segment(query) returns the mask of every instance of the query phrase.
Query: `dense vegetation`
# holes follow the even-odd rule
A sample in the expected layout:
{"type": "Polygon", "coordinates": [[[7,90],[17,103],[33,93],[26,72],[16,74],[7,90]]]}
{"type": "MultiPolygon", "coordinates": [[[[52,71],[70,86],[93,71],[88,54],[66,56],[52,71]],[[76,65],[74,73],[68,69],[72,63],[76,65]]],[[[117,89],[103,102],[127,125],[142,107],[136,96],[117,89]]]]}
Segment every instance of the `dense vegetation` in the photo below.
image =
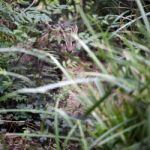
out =
{"type": "Polygon", "coordinates": [[[150,99],[150,63],[149,59],[150,55],[150,5],[148,0],[137,0],[133,1],[123,0],[56,0],[0,0],[0,149],[12,150],[19,149],[40,150],[44,149],[69,150],[95,150],[146,150],[150,149],[150,99]],[[71,97],[70,93],[75,94],[75,99],[79,104],[77,108],[73,102],[71,108],[80,111],[77,113],[72,112],[67,104],[71,97]],[[71,46],[68,41],[71,41],[71,46]],[[69,44],[64,46],[68,42],[69,44]]]}

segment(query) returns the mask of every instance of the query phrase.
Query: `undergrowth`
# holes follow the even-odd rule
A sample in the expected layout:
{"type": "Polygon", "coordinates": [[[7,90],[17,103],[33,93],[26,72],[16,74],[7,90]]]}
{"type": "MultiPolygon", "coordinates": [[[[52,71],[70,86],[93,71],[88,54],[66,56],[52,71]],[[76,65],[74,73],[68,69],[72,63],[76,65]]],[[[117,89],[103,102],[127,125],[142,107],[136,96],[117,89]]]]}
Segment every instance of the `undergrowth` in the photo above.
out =
{"type": "MultiPolygon", "coordinates": [[[[106,150],[146,150],[150,149],[149,141],[150,135],[150,109],[149,102],[150,63],[149,59],[150,55],[150,28],[148,7],[145,1],[136,0],[135,2],[128,2],[120,1],[119,5],[117,0],[111,2],[114,8],[111,15],[108,14],[110,11],[108,7],[109,3],[102,1],[104,9],[101,13],[97,9],[93,10],[88,8],[93,8],[94,4],[100,4],[96,1],[90,1],[86,3],[86,7],[76,1],[76,11],[78,17],[82,23],[80,24],[81,30],[79,34],[73,34],[72,36],[77,42],[77,46],[78,62],[83,64],[90,60],[96,69],[92,71],[84,72],[82,78],[76,74],[72,75],[66,67],[67,62],[60,61],[53,51],[49,53],[45,50],[43,51],[31,47],[28,49],[26,44],[19,48],[17,44],[34,42],[37,37],[45,32],[45,28],[37,25],[47,22],[55,23],[56,19],[62,13],[58,13],[59,7],[63,12],[67,8],[63,5],[58,5],[58,1],[42,3],[42,10],[39,10],[40,3],[31,6],[22,5],[14,2],[12,5],[1,0],[0,11],[0,92],[0,143],[4,145],[5,149],[10,149],[4,137],[9,138],[13,136],[28,140],[35,140],[43,145],[43,149],[76,149],[91,150],[95,149],[106,150]],[[51,65],[49,72],[44,72],[49,78],[45,82],[44,78],[38,78],[38,73],[31,66],[31,70],[27,70],[30,66],[21,65],[17,67],[16,63],[20,55],[25,53],[32,56],[51,65]],[[66,96],[72,88],[76,90],[78,99],[82,106],[84,113],[80,116],[71,115],[58,106],[65,100],[66,96]],[[58,79],[55,71],[59,69],[66,79],[65,81],[58,79]],[[68,91],[64,90],[64,95],[60,91],[61,87],[65,89],[65,85],[68,91]],[[131,6],[132,3],[134,10],[130,11],[127,6],[131,6]],[[116,7],[120,8],[120,11],[115,10],[116,7]],[[106,16],[105,13],[105,8],[108,11],[106,16]]],[[[74,12],[73,4],[68,3],[69,11],[74,12]]],[[[65,55],[76,60],[76,56],[65,55]]],[[[37,149],[36,145],[33,149],[37,149]]]]}

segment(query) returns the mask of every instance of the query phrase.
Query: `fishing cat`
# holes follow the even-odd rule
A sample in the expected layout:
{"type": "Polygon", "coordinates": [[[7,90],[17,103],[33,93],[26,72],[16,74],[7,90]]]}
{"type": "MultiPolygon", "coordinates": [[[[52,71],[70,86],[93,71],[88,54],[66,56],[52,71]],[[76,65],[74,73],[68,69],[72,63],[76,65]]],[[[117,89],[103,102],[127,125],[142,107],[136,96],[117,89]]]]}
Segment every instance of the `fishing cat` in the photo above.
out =
{"type": "MultiPolygon", "coordinates": [[[[47,31],[34,42],[32,47],[37,49],[47,51],[47,52],[52,54],[61,62],[63,58],[64,53],[70,53],[76,50],[76,42],[74,38],[73,39],[72,34],[77,34],[78,30],[78,28],[76,24],[71,23],[67,22],[62,22],[64,23],[58,23],[53,25],[49,25],[47,22],[45,25],[47,31]]],[[[40,81],[43,84],[54,82],[61,80],[61,72],[54,63],[48,63],[38,59],[39,58],[30,55],[24,54],[19,58],[18,62],[19,64],[27,66],[27,72],[33,72],[32,70],[34,70],[35,73],[34,67],[35,68],[37,69],[36,74],[37,77],[37,73],[41,73],[39,75],[40,81]],[[30,71],[29,70],[30,67],[30,71]]],[[[32,75],[32,77],[34,76],[36,75],[32,75]]],[[[37,84],[40,85],[42,84],[37,84]]]]}

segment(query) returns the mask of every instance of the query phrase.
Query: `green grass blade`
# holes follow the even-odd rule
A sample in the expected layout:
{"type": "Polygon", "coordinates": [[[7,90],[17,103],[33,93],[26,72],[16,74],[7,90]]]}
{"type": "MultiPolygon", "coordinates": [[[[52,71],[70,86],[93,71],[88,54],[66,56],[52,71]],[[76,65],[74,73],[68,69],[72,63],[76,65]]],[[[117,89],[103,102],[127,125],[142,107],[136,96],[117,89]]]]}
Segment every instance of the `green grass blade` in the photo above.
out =
{"type": "Polygon", "coordinates": [[[98,106],[99,108],[99,106],[105,99],[106,101],[106,97],[107,99],[111,94],[111,90],[110,90],[107,92],[106,93],[103,97],[99,98],[101,99],[99,100],[96,102],[95,102],[93,106],[92,106],[88,109],[87,110],[85,113],[85,117],[91,114],[91,112],[93,112],[98,106]]]}
{"type": "Polygon", "coordinates": [[[107,143],[115,138],[116,138],[127,132],[129,132],[134,129],[138,127],[143,126],[145,123],[145,121],[143,121],[141,122],[136,124],[129,127],[128,127],[122,131],[118,132],[119,133],[114,133],[114,134],[108,137],[103,140],[100,138],[99,138],[93,142],[91,146],[90,145],[90,149],[91,149],[97,145],[101,146],[107,143]]]}
{"type": "Polygon", "coordinates": [[[81,121],[78,120],[77,122],[80,132],[82,145],[82,149],[84,150],[88,150],[88,145],[85,137],[84,130],[83,132],[81,121]]]}
{"type": "Polygon", "coordinates": [[[150,33],[150,25],[147,17],[141,2],[140,0],[136,0],[136,2],[142,15],[143,20],[145,24],[145,26],[148,32],[150,33]]]}

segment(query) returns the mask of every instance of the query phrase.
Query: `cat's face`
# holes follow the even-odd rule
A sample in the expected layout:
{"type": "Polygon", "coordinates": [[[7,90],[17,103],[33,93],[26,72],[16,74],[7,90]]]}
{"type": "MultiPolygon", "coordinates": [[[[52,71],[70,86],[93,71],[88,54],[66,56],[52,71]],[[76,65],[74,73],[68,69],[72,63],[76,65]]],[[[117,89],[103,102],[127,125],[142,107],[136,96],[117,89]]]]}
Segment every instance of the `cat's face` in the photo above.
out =
{"type": "Polygon", "coordinates": [[[75,34],[77,34],[78,30],[78,29],[77,25],[70,25],[62,24],[58,24],[56,25],[52,25],[50,26],[50,30],[51,34],[50,35],[50,39],[48,40],[52,41],[56,41],[58,44],[58,48],[59,46],[62,51],[73,52],[76,48],[76,41],[73,37],[72,35],[75,34]]]}

